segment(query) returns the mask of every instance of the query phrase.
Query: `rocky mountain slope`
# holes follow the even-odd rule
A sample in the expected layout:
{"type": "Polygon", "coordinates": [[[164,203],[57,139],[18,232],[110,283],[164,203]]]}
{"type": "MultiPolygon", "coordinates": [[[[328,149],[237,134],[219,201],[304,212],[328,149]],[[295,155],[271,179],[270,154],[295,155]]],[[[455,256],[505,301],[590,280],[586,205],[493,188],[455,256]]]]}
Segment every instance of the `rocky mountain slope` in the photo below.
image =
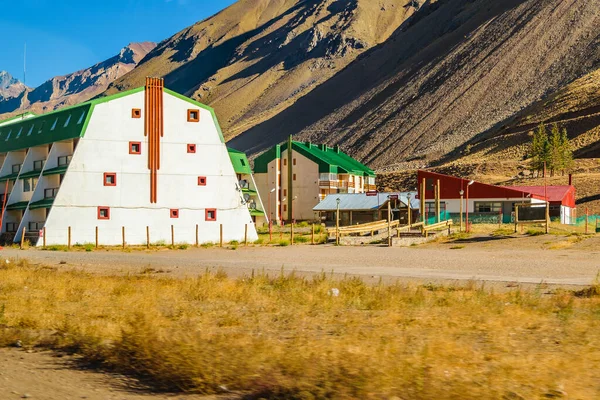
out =
{"type": "MultiPolygon", "coordinates": [[[[119,54],[107,60],[86,69],[78,71],[68,75],[55,77],[47,81],[37,88],[32,89],[21,87],[13,83],[13,97],[0,98],[0,114],[23,112],[27,110],[39,113],[53,110],[60,107],[75,104],[90,99],[105,91],[112,82],[134,69],[137,64],[155,47],[156,43],[147,42],[131,44],[122,49],[119,54]]],[[[2,96],[2,89],[0,89],[0,96],[2,96]]]]}
{"type": "Polygon", "coordinates": [[[544,97],[493,128],[478,135],[464,145],[440,160],[441,163],[456,162],[469,162],[485,160],[490,161],[522,160],[528,157],[529,145],[531,141],[531,133],[541,122],[550,128],[551,124],[556,123],[567,130],[574,153],[576,158],[600,158],[600,68],[567,85],[556,92],[544,97]]]}
{"type": "Polygon", "coordinates": [[[24,84],[5,71],[0,71],[0,101],[7,100],[18,96],[28,89],[24,84]]]}
{"type": "Polygon", "coordinates": [[[256,153],[292,134],[298,139],[339,144],[353,155],[375,168],[393,168],[408,160],[437,160],[482,132],[502,126],[519,112],[600,67],[600,2],[569,0],[442,0],[434,4],[426,3],[384,43],[366,52],[350,65],[273,118],[246,131],[230,143],[232,147],[256,153]]]}
{"type": "Polygon", "coordinates": [[[111,85],[108,94],[142,85],[146,76],[164,76],[166,86],[194,98],[215,108],[227,138],[231,138],[280,113],[304,95],[336,74],[362,53],[384,42],[424,1],[414,0],[241,0],[225,10],[180,32],[159,44],[136,69],[111,85]]]}

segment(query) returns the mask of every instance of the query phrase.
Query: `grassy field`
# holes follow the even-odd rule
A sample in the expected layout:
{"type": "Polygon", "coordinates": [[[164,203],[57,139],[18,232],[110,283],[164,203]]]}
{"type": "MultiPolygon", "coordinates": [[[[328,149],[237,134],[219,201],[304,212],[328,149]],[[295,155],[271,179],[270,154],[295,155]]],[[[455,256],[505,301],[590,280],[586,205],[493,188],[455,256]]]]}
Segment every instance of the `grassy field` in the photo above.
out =
{"type": "Polygon", "coordinates": [[[600,295],[595,287],[577,293],[514,290],[498,294],[472,283],[463,287],[413,286],[402,284],[368,286],[358,279],[334,280],[324,274],[313,279],[255,274],[234,281],[221,272],[183,280],[141,274],[126,276],[99,276],[78,272],[58,272],[54,268],[3,260],[0,269],[0,345],[49,348],[78,354],[86,364],[127,374],[154,390],[218,393],[226,391],[240,392],[240,398],[301,399],[399,398],[404,399],[521,399],[560,397],[587,399],[600,397],[600,295]]]}

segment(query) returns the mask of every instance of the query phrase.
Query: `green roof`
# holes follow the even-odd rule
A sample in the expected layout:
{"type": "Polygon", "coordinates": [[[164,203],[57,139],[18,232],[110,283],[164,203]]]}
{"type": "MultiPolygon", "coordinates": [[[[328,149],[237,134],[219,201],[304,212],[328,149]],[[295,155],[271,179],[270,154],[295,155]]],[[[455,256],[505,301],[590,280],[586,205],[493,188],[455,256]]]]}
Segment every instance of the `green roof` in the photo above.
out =
{"type": "Polygon", "coordinates": [[[70,107],[62,110],[31,118],[23,119],[22,121],[0,126],[0,152],[4,153],[28,148],[83,136],[88,116],[92,107],[92,103],[88,102],[74,107],[70,107]]]}
{"type": "Polygon", "coordinates": [[[26,209],[29,203],[28,201],[21,201],[23,202],[19,202],[11,204],[7,206],[7,210],[22,210],[26,209]]]}
{"type": "MultiPolygon", "coordinates": [[[[350,174],[367,177],[369,176],[373,177],[376,175],[373,170],[341,151],[338,147],[332,148],[325,145],[318,145],[307,142],[292,141],[292,148],[296,151],[318,164],[320,173],[335,173],[350,174]]],[[[287,142],[280,145],[275,146],[256,158],[255,163],[255,173],[267,173],[267,164],[276,158],[284,157],[288,147],[287,142]]]]}
{"type": "Polygon", "coordinates": [[[268,173],[268,164],[272,161],[281,157],[281,145],[277,145],[267,150],[263,153],[256,157],[254,161],[254,173],[268,173]]]}
{"type": "Polygon", "coordinates": [[[54,202],[54,198],[48,198],[50,199],[45,199],[35,202],[29,204],[29,209],[33,210],[34,209],[46,208],[50,208],[54,202]]]}
{"type": "Polygon", "coordinates": [[[44,176],[61,174],[66,173],[67,169],[68,169],[68,165],[65,165],[50,169],[44,171],[42,175],[44,176]]]}
{"type": "Polygon", "coordinates": [[[234,169],[237,174],[253,174],[248,160],[246,154],[240,151],[231,148],[227,148],[231,162],[232,162],[234,169]]]}
{"type": "Polygon", "coordinates": [[[27,149],[31,147],[49,144],[59,141],[83,137],[91,116],[93,109],[96,105],[144,90],[144,86],[133,90],[123,92],[110,96],[93,100],[52,112],[5,125],[0,125],[0,153],[27,149]]]}
{"type": "MultiPolygon", "coordinates": [[[[53,143],[59,141],[83,137],[91,116],[96,105],[129,95],[144,91],[146,87],[141,87],[118,93],[110,96],[97,98],[80,104],[30,118],[23,119],[23,114],[8,120],[0,122],[0,153],[27,149],[33,147],[53,143]],[[14,123],[2,124],[15,119],[14,123]]],[[[218,132],[223,143],[224,139],[215,113],[212,108],[165,88],[163,91],[196,106],[210,111],[218,132]]]]}
{"type": "Polygon", "coordinates": [[[37,115],[32,112],[27,112],[20,114],[10,118],[4,120],[0,120],[0,125],[6,125],[10,123],[14,123],[20,121],[18,120],[23,120],[30,116],[35,116],[37,115]]]}

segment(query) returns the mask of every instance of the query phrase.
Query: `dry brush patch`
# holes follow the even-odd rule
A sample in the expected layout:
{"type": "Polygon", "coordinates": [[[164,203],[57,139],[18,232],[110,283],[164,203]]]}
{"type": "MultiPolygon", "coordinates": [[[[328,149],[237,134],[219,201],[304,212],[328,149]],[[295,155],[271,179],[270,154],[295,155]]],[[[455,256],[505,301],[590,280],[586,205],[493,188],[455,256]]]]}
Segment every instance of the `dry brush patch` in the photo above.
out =
{"type": "Polygon", "coordinates": [[[540,292],[516,290],[500,294],[472,285],[466,288],[409,286],[404,284],[369,286],[357,279],[334,280],[323,274],[310,280],[292,276],[269,277],[261,273],[234,281],[221,272],[181,280],[146,275],[98,276],[80,272],[60,272],[50,268],[14,262],[0,266],[0,345],[13,345],[18,339],[24,347],[35,346],[75,352],[87,363],[134,376],[154,390],[176,390],[204,393],[238,391],[249,398],[312,399],[388,398],[417,399],[536,398],[551,393],[564,393],[573,398],[597,398],[600,394],[597,383],[600,376],[600,298],[596,289],[574,293],[562,291],[547,295],[540,292]]]}

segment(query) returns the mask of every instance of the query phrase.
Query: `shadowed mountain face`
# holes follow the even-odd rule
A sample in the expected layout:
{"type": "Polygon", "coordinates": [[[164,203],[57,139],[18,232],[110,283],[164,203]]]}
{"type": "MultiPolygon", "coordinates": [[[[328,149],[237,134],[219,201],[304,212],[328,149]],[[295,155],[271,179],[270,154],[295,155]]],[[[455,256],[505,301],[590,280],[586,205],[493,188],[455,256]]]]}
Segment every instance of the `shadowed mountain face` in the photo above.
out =
{"type": "Polygon", "coordinates": [[[445,0],[423,5],[413,18],[404,23],[386,42],[366,52],[357,60],[276,116],[248,130],[230,142],[231,147],[256,153],[294,133],[296,139],[342,145],[345,150],[375,168],[393,168],[396,163],[417,158],[439,158],[480,133],[502,125],[504,121],[539,100],[600,67],[600,2],[565,0],[445,0]]]}
{"type": "Polygon", "coordinates": [[[166,86],[215,107],[227,139],[231,138],[277,115],[314,88],[326,81],[367,50],[383,42],[419,7],[422,1],[400,0],[241,0],[218,14],[184,30],[159,44],[136,69],[111,85],[108,94],[142,85],[146,76],[164,76],[166,86]]]}
{"type": "Polygon", "coordinates": [[[53,78],[34,89],[25,88],[16,95],[10,98],[2,98],[2,89],[0,89],[0,114],[20,112],[28,110],[38,113],[53,110],[60,107],[75,104],[92,98],[105,91],[109,84],[131,70],[145,57],[147,53],[155,47],[154,43],[133,43],[121,50],[119,54],[105,61],[83,70],[67,75],[53,78]]]}

